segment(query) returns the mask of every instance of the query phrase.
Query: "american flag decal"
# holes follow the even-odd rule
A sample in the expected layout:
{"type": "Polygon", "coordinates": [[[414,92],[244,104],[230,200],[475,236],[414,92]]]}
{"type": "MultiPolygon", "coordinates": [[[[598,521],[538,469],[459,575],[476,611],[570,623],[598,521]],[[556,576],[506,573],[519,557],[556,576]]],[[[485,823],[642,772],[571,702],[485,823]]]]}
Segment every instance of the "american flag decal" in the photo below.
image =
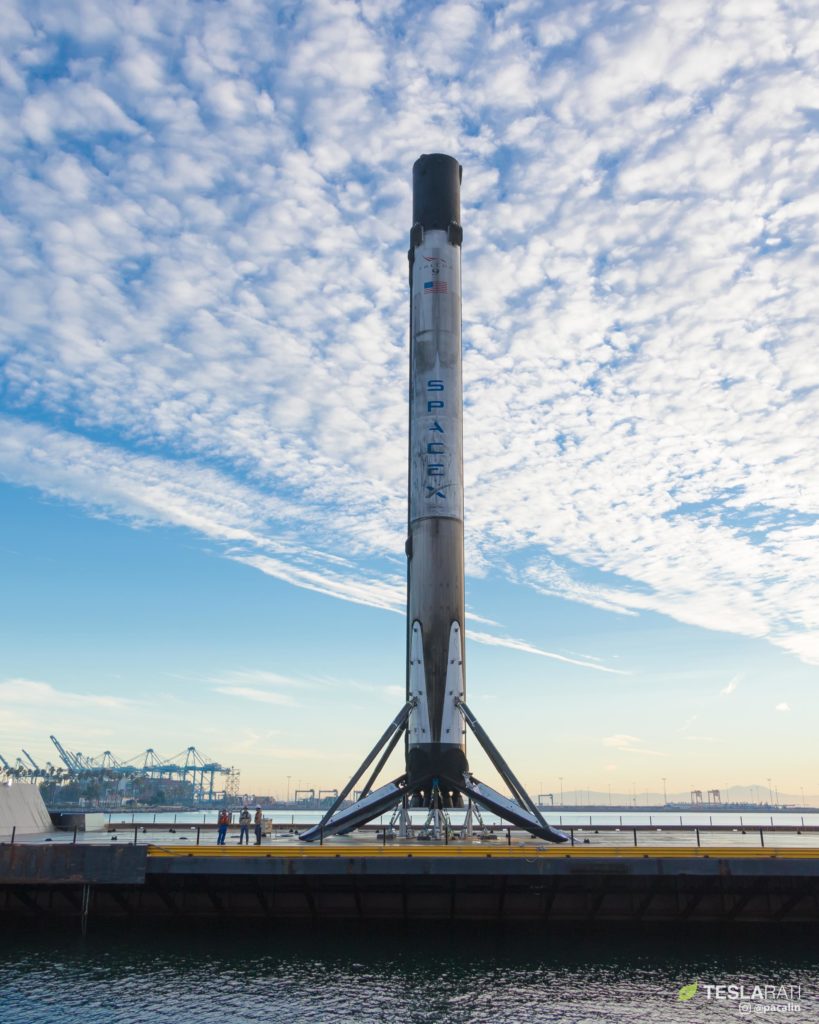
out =
{"type": "Polygon", "coordinates": [[[448,292],[447,281],[431,281],[424,283],[424,289],[426,293],[437,294],[447,294],[448,292]]]}

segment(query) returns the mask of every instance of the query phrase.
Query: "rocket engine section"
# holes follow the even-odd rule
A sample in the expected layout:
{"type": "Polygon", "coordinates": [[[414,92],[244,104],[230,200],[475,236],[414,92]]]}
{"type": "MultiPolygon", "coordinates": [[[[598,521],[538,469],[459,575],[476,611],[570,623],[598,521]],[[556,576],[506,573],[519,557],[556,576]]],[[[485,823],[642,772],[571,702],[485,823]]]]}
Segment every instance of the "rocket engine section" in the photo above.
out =
{"type": "Polygon", "coordinates": [[[445,806],[460,806],[459,786],[468,767],[465,750],[465,724],[456,704],[464,698],[464,541],[461,286],[460,164],[450,156],[435,154],[421,156],[413,168],[413,218],[409,254],[411,304],[410,331],[409,464],[407,698],[415,701],[407,729],[407,771],[412,804],[428,806],[432,785],[437,786],[445,806]]]}

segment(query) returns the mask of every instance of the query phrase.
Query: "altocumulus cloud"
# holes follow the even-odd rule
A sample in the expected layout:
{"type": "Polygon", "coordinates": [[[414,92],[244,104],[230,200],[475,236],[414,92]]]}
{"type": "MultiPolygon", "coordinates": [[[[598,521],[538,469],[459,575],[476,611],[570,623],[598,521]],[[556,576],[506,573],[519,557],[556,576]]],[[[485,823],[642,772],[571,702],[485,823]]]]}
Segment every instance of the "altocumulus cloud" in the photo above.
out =
{"type": "Polygon", "coordinates": [[[426,9],[400,2],[286,4],[96,0],[82,4],[9,0],[2,27],[0,270],[4,416],[0,473],[98,512],[187,527],[223,544],[226,553],[300,586],[395,610],[401,604],[406,377],[405,230],[410,220],[408,168],[421,149],[455,152],[464,164],[467,559],[475,572],[504,574],[531,588],[626,615],[652,610],[697,625],[767,638],[807,660],[819,663],[819,405],[814,356],[819,297],[815,268],[819,29],[810,3],[515,3],[505,7],[461,0],[426,9]]]}

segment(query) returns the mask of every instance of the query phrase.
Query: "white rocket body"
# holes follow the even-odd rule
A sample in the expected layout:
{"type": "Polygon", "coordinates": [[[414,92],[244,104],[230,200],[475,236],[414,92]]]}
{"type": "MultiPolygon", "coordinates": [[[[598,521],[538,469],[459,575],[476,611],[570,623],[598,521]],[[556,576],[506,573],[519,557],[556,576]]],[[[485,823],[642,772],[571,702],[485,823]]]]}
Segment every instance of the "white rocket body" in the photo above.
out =
{"type": "Polygon", "coordinates": [[[467,769],[464,721],[456,706],[464,695],[463,416],[461,354],[461,287],[460,168],[455,159],[437,154],[421,157],[414,167],[414,224],[411,235],[410,274],[411,278],[409,453],[407,697],[417,701],[408,721],[407,770],[415,801],[427,804],[431,785],[438,785],[445,804],[460,802],[457,793],[447,783],[460,784],[467,769]]]}

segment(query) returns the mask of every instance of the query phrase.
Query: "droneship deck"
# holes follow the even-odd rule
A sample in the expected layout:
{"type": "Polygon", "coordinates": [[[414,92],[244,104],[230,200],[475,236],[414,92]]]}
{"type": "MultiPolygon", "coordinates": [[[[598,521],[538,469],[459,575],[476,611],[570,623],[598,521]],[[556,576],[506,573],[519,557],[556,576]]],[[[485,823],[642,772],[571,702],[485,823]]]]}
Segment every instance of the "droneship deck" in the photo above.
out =
{"type": "Polygon", "coordinates": [[[272,922],[303,919],[427,920],[431,919],[557,922],[819,922],[819,851],[807,849],[714,847],[703,849],[676,847],[492,847],[482,844],[373,843],[340,841],[312,847],[302,843],[238,847],[164,845],[22,844],[0,846],[0,915],[7,917],[76,917],[84,929],[95,919],[191,921],[214,917],[255,918],[272,922]]]}

